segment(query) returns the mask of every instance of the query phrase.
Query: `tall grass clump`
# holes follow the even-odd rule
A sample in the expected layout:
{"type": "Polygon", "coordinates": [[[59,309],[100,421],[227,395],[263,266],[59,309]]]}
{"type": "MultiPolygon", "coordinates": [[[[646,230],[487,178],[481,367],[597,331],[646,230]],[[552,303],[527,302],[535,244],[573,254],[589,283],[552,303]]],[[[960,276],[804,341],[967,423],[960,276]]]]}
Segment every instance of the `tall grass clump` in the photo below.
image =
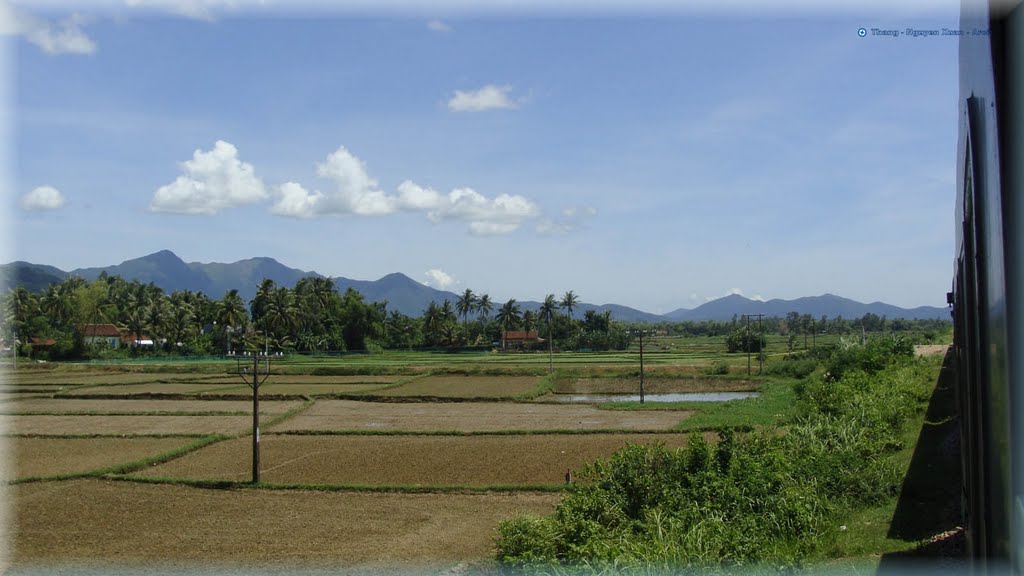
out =
{"type": "Polygon", "coordinates": [[[551,516],[516,518],[498,527],[497,552],[502,565],[552,571],[670,571],[686,568],[764,565],[793,567],[823,555],[839,529],[840,520],[854,510],[873,505],[897,493],[901,472],[887,455],[901,448],[906,420],[923,408],[932,374],[926,365],[906,356],[900,346],[891,343],[857,349],[839,346],[824,360],[828,373],[817,372],[799,386],[797,415],[782,428],[769,428],[743,435],[722,431],[716,444],[695,433],[685,448],[633,445],[587,467],[551,516]]]}

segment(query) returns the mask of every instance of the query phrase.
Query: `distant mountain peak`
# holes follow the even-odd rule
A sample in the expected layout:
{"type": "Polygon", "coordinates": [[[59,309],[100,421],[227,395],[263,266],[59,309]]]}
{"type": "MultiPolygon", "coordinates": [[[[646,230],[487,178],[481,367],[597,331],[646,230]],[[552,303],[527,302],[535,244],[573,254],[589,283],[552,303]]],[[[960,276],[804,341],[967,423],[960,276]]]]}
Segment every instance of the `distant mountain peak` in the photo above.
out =
{"type": "Polygon", "coordinates": [[[164,249],[139,258],[126,260],[126,261],[137,260],[171,260],[184,262],[174,252],[164,249]]]}

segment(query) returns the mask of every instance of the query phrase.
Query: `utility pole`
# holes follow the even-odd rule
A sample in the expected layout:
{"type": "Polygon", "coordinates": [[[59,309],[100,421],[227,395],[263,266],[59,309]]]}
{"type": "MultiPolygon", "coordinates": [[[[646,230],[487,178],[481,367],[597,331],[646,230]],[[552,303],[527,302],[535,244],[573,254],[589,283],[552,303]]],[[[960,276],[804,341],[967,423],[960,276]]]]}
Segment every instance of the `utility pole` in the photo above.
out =
{"type": "Polygon", "coordinates": [[[764,314],[746,314],[742,315],[746,325],[746,336],[744,344],[747,350],[748,370],[748,375],[751,375],[751,362],[750,358],[751,348],[749,325],[750,318],[754,317],[758,317],[758,345],[759,375],[763,370],[763,349],[762,345],[763,337],[763,326],[762,321],[764,314]]]}
{"type": "Polygon", "coordinates": [[[640,384],[639,388],[640,394],[640,403],[643,404],[645,399],[644,388],[644,374],[643,351],[643,341],[644,329],[629,329],[630,334],[639,336],[640,352],[640,384]]]}
{"type": "MultiPolygon", "coordinates": [[[[260,451],[259,444],[260,440],[259,425],[259,397],[258,393],[260,385],[269,377],[270,356],[266,349],[262,352],[244,352],[242,357],[236,357],[236,373],[251,387],[253,394],[252,472],[252,484],[260,483],[260,451]],[[252,368],[247,365],[250,358],[252,362],[252,368]]],[[[235,356],[232,352],[229,356],[235,356]]]]}
{"type": "Polygon", "coordinates": [[[644,375],[643,352],[643,331],[641,328],[640,333],[640,403],[643,404],[644,402],[644,375]]]}

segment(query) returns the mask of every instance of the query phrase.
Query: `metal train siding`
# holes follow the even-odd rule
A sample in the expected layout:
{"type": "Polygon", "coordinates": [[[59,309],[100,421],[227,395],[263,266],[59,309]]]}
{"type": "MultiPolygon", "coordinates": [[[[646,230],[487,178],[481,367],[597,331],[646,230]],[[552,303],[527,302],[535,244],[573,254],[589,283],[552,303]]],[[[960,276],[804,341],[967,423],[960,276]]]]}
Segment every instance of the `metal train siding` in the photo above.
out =
{"type": "Polygon", "coordinates": [[[964,524],[973,572],[1024,574],[1024,420],[1020,419],[1024,411],[1024,9],[1020,2],[962,3],[961,31],[987,30],[989,34],[965,34],[959,38],[959,125],[955,260],[953,290],[950,296],[955,328],[954,345],[962,446],[964,524]]]}

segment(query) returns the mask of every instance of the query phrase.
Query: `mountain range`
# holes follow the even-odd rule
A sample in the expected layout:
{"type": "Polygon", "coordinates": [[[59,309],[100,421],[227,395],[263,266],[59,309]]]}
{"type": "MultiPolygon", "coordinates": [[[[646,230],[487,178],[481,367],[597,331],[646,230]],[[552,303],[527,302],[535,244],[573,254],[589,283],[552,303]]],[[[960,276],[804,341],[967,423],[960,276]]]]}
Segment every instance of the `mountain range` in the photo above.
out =
{"type": "MultiPolygon", "coordinates": [[[[66,271],[50,266],[19,261],[0,265],[0,277],[8,287],[23,287],[33,292],[41,292],[50,284],[59,282],[69,276],[79,276],[87,280],[94,280],[103,273],[145,283],[152,282],[168,293],[177,290],[201,291],[213,298],[220,298],[227,290],[236,289],[247,302],[254,297],[258,285],[265,277],[282,286],[292,286],[301,278],[311,276],[324,277],[316,272],[290,268],[271,258],[257,257],[230,263],[186,263],[168,249],[107,267],[82,268],[66,271]]],[[[925,306],[907,309],[879,302],[867,304],[830,294],[789,300],[775,299],[766,301],[752,300],[739,295],[731,295],[711,301],[692,309],[681,308],[664,315],[655,314],[616,304],[579,304],[574,312],[579,318],[585,311],[610,312],[613,319],[630,322],[729,320],[735,315],[763,313],[767,316],[784,316],[791,312],[831,317],[858,318],[868,313],[891,318],[922,319],[949,319],[948,311],[943,308],[925,306]]],[[[340,293],[352,287],[371,302],[387,301],[388,309],[418,317],[432,300],[441,304],[446,298],[454,303],[458,297],[456,293],[436,289],[418,282],[401,273],[392,273],[374,281],[332,278],[340,293]]],[[[533,301],[519,301],[522,310],[537,310],[541,303],[533,301]]]]}

